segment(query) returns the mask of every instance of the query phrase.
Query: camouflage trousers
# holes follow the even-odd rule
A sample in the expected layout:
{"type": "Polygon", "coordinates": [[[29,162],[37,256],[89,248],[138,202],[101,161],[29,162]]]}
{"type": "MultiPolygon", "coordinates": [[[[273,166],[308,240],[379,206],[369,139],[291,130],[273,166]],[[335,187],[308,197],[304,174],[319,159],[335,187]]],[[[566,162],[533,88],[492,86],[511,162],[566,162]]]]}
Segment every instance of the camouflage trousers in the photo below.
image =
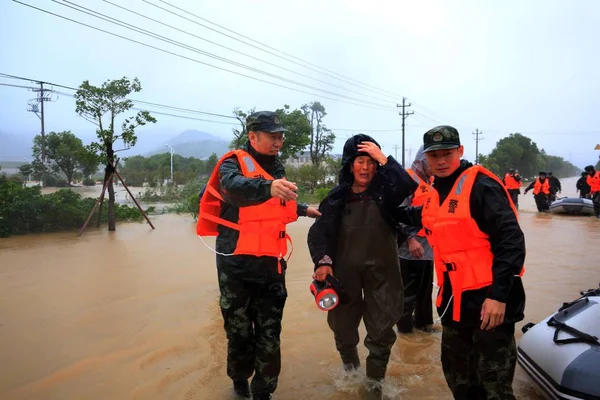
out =
{"type": "Polygon", "coordinates": [[[224,269],[218,269],[218,275],[221,294],[220,299],[220,306],[224,321],[224,326],[228,340],[227,363],[227,374],[233,380],[246,380],[255,374],[251,384],[251,390],[253,394],[273,393],[277,387],[281,366],[280,339],[282,315],[287,296],[287,292],[283,275],[264,282],[258,282],[254,280],[245,280],[238,276],[228,275],[224,269]]]}
{"type": "Polygon", "coordinates": [[[441,356],[442,366],[447,383],[455,399],[476,400],[514,400],[512,386],[515,370],[517,354],[514,336],[514,324],[506,324],[489,331],[482,331],[479,327],[473,328],[459,328],[447,326],[443,327],[441,356]]]}

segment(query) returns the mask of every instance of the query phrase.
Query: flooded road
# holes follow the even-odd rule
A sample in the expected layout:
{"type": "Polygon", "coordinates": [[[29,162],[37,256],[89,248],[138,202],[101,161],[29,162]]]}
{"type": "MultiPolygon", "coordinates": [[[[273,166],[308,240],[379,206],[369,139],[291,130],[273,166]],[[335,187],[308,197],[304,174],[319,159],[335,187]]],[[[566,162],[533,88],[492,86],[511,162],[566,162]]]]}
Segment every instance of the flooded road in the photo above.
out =
{"type": "MultiPolygon", "coordinates": [[[[0,399],[231,399],[231,383],[225,372],[226,342],[218,305],[218,292],[214,256],[195,235],[195,225],[188,216],[163,215],[153,219],[156,231],[142,223],[120,224],[115,234],[89,228],[80,239],[75,232],[14,237],[0,240],[0,399]]],[[[295,247],[287,278],[289,295],[284,314],[282,340],[282,371],[275,399],[358,399],[359,383],[341,379],[341,368],[332,335],[326,323],[326,314],[318,310],[308,289],[312,268],[306,244],[306,233],[313,220],[301,219],[289,228],[295,247]]],[[[530,193],[521,197],[520,221],[526,235],[527,251],[525,285],[527,296],[526,318],[517,328],[528,322],[537,322],[555,311],[563,302],[577,298],[580,290],[596,287],[600,281],[600,270],[594,251],[600,241],[600,220],[588,217],[564,217],[537,213],[530,193]]],[[[420,333],[399,337],[392,352],[385,391],[393,398],[416,399],[451,399],[439,362],[440,332],[430,335],[420,333]]],[[[514,385],[518,398],[541,399],[523,371],[518,367],[514,385]]],[[[365,329],[361,326],[360,353],[364,363],[366,352],[362,345],[365,329]]],[[[565,179],[562,187],[574,187],[575,179],[565,179]]],[[[574,190],[564,190],[569,195],[575,195],[574,190]]]]}

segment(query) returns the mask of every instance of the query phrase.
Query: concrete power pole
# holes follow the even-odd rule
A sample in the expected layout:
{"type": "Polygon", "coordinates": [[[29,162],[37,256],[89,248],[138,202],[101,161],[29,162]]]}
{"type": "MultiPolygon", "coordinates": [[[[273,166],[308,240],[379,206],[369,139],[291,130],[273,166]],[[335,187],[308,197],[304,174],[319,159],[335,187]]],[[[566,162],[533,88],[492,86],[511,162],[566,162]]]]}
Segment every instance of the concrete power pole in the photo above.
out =
{"type": "Polygon", "coordinates": [[[412,159],[413,161],[412,153],[414,149],[411,147],[410,147],[407,149],[408,153],[408,160],[410,163],[412,159]]]}
{"type": "Polygon", "coordinates": [[[398,114],[402,116],[402,166],[405,167],[405,121],[408,116],[414,114],[414,112],[407,112],[406,110],[407,108],[412,106],[412,104],[410,103],[406,104],[406,99],[407,98],[403,97],[402,102],[402,104],[397,104],[397,107],[401,107],[402,111],[398,114]]]}
{"type": "Polygon", "coordinates": [[[44,82],[38,82],[41,88],[37,89],[32,89],[32,91],[37,93],[36,99],[32,99],[37,103],[31,103],[29,105],[28,111],[33,112],[40,118],[41,122],[42,154],[42,163],[46,164],[46,153],[45,130],[44,103],[50,101],[53,90],[44,88],[44,82]],[[41,108],[41,113],[39,108],[37,102],[40,103],[41,108]]]}
{"type": "Polygon", "coordinates": [[[479,136],[483,134],[483,132],[480,132],[477,128],[476,131],[471,134],[473,134],[475,135],[476,147],[476,153],[475,164],[479,164],[479,152],[478,147],[479,141],[483,140],[483,138],[479,136]]]}
{"type": "Polygon", "coordinates": [[[397,154],[397,150],[401,147],[397,145],[394,145],[393,148],[395,151],[395,159],[398,160],[397,154]]]}

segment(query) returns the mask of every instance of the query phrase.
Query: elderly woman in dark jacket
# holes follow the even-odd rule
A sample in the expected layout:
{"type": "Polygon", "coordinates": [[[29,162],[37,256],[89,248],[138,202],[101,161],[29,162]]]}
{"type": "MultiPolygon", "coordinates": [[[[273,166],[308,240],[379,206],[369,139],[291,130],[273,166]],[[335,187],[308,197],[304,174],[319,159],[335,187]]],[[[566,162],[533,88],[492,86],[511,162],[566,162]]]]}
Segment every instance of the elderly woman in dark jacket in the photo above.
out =
{"type": "Polygon", "coordinates": [[[357,369],[360,365],[357,349],[359,341],[358,327],[363,317],[367,332],[364,344],[370,350],[366,362],[366,375],[372,380],[369,389],[380,393],[380,385],[372,383],[384,380],[391,349],[397,338],[393,328],[401,315],[403,296],[403,286],[398,257],[397,235],[399,222],[414,224],[407,216],[408,210],[399,207],[404,200],[416,190],[417,184],[393,157],[385,157],[376,141],[368,135],[360,134],[348,139],[344,147],[339,183],[320,204],[319,210],[322,214],[308,231],[308,246],[316,268],[312,278],[323,282],[328,274],[335,276],[345,289],[349,301],[328,312],[328,323],[334,334],[336,345],[346,370],[357,369]]]}

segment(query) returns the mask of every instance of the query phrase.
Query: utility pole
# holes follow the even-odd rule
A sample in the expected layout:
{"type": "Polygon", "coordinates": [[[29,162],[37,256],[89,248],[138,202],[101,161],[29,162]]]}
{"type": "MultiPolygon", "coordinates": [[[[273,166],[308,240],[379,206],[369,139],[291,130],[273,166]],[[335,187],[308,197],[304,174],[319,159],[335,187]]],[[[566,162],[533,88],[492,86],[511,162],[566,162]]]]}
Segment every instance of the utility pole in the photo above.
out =
{"type": "Polygon", "coordinates": [[[402,116],[402,166],[405,167],[405,121],[408,116],[414,114],[414,112],[408,112],[407,113],[406,108],[410,107],[413,105],[410,103],[406,104],[406,99],[407,98],[403,97],[402,102],[402,104],[397,104],[397,107],[401,107],[402,111],[398,114],[402,116]]]}
{"type": "Polygon", "coordinates": [[[164,146],[170,149],[170,180],[171,186],[173,183],[173,158],[174,150],[170,145],[164,144],[164,146]]]}
{"type": "Polygon", "coordinates": [[[480,132],[477,128],[476,131],[471,134],[473,134],[475,135],[476,147],[476,153],[475,164],[479,164],[479,152],[478,147],[479,141],[483,140],[483,138],[479,136],[483,134],[483,132],[480,132]]]}
{"type": "Polygon", "coordinates": [[[412,153],[414,149],[411,147],[410,147],[407,149],[408,153],[408,160],[410,163],[412,159],[413,161],[412,153]]]}
{"type": "Polygon", "coordinates": [[[397,154],[397,150],[401,147],[397,145],[394,145],[393,148],[395,151],[395,159],[398,160],[397,154]]]}
{"type": "Polygon", "coordinates": [[[40,89],[31,89],[32,91],[37,93],[37,97],[29,103],[28,111],[33,112],[39,117],[41,121],[42,155],[42,163],[45,164],[46,162],[46,153],[45,130],[44,103],[50,101],[53,90],[44,88],[44,82],[39,81],[40,89]],[[41,104],[41,114],[37,114],[40,110],[37,103],[41,104]],[[36,103],[32,103],[34,100],[36,103]]]}

